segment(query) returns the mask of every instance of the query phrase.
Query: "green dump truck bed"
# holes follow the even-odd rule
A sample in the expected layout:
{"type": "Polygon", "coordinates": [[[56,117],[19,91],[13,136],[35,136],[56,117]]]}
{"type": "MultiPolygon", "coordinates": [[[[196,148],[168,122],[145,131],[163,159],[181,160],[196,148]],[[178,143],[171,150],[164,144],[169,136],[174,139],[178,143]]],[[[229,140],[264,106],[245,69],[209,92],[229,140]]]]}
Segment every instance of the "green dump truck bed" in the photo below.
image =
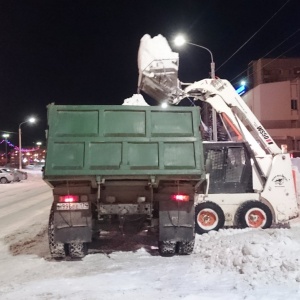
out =
{"type": "Polygon", "coordinates": [[[82,105],[78,106],[68,105],[56,105],[50,104],[48,108],[47,152],[44,175],[45,180],[57,177],[92,176],[141,176],[158,175],[167,176],[172,175],[189,176],[199,178],[204,175],[202,140],[199,132],[200,116],[199,107],[170,107],[166,109],[150,106],[118,106],[82,105]]]}

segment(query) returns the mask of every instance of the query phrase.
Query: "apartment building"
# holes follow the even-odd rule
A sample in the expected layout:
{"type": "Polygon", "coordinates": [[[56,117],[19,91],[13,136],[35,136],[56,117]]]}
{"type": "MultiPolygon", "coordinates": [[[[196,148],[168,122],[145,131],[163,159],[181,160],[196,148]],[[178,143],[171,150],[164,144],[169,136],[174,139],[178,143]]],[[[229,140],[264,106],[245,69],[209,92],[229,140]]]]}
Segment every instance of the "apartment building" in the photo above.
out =
{"type": "Polygon", "coordinates": [[[299,111],[300,107],[299,97],[300,93],[300,58],[284,58],[280,59],[260,59],[257,61],[252,61],[249,65],[248,74],[248,78],[251,89],[246,93],[242,97],[247,104],[279,146],[282,144],[288,144],[288,150],[300,150],[300,115],[299,111]]]}

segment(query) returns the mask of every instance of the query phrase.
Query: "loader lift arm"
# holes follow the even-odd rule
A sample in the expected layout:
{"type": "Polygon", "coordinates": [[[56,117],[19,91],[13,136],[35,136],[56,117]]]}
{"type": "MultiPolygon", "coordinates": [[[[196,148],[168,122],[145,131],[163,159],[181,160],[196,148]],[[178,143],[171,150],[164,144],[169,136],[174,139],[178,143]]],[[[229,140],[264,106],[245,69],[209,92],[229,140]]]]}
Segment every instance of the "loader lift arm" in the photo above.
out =
{"type": "Polygon", "coordinates": [[[163,36],[159,35],[153,38],[148,35],[144,35],[141,40],[138,55],[138,67],[139,71],[138,86],[138,92],[143,91],[154,99],[159,102],[169,102],[170,104],[177,105],[185,98],[191,97],[191,98],[209,103],[220,115],[236,134],[239,140],[243,139],[248,142],[255,156],[264,158],[267,154],[272,155],[280,154],[281,150],[256,117],[235,90],[228,80],[220,79],[206,79],[188,84],[181,83],[178,78],[179,60],[178,53],[172,51],[167,41],[163,36]],[[251,126],[252,132],[258,137],[259,143],[245,126],[251,126]],[[182,87],[187,85],[187,88],[182,87]]]}
{"type": "Polygon", "coordinates": [[[187,96],[192,97],[196,100],[207,102],[231,125],[233,130],[247,140],[256,156],[266,156],[266,149],[269,154],[274,155],[282,153],[281,149],[280,149],[272,138],[240,96],[238,95],[229,81],[222,79],[204,79],[188,86],[184,91],[187,96]],[[260,145],[246,127],[246,124],[250,126],[253,132],[258,138],[263,148],[260,145]]]}

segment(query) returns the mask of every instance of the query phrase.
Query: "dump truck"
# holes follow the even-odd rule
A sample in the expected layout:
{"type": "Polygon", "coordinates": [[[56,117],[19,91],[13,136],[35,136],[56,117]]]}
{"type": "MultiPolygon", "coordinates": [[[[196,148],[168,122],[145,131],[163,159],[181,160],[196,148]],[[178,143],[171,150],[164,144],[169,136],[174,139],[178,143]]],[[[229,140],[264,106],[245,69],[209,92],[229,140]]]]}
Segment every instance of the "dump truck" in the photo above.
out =
{"type": "Polygon", "coordinates": [[[204,193],[206,179],[204,169],[203,146],[199,128],[201,121],[199,107],[170,107],[163,109],[157,106],[102,105],[61,105],[49,104],[48,108],[47,153],[43,176],[44,181],[53,189],[53,202],[50,213],[48,230],[50,253],[53,258],[63,258],[67,256],[74,258],[84,257],[88,252],[88,246],[96,236],[101,236],[102,229],[109,230],[111,224],[118,223],[121,231],[123,225],[132,218],[143,218],[150,228],[157,231],[158,247],[160,255],[189,254],[193,251],[195,236],[195,219],[194,206],[195,192],[204,193]]]}

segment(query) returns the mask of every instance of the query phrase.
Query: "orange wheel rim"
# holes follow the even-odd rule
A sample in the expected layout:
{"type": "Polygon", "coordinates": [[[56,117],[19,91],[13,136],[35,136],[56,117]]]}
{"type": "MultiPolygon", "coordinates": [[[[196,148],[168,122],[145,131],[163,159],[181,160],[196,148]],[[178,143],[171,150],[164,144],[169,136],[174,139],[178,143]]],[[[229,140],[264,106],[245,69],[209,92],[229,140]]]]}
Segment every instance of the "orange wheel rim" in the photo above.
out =
{"type": "Polygon", "coordinates": [[[266,220],[266,216],[265,215],[261,210],[255,209],[250,211],[247,217],[247,221],[250,227],[256,228],[261,227],[265,224],[266,220]]]}
{"type": "Polygon", "coordinates": [[[209,227],[214,225],[215,224],[217,220],[217,216],[212,212],[211,211],[203,210],[198,215],[198,222],[201,226],[205,227],[209,227]]]}

